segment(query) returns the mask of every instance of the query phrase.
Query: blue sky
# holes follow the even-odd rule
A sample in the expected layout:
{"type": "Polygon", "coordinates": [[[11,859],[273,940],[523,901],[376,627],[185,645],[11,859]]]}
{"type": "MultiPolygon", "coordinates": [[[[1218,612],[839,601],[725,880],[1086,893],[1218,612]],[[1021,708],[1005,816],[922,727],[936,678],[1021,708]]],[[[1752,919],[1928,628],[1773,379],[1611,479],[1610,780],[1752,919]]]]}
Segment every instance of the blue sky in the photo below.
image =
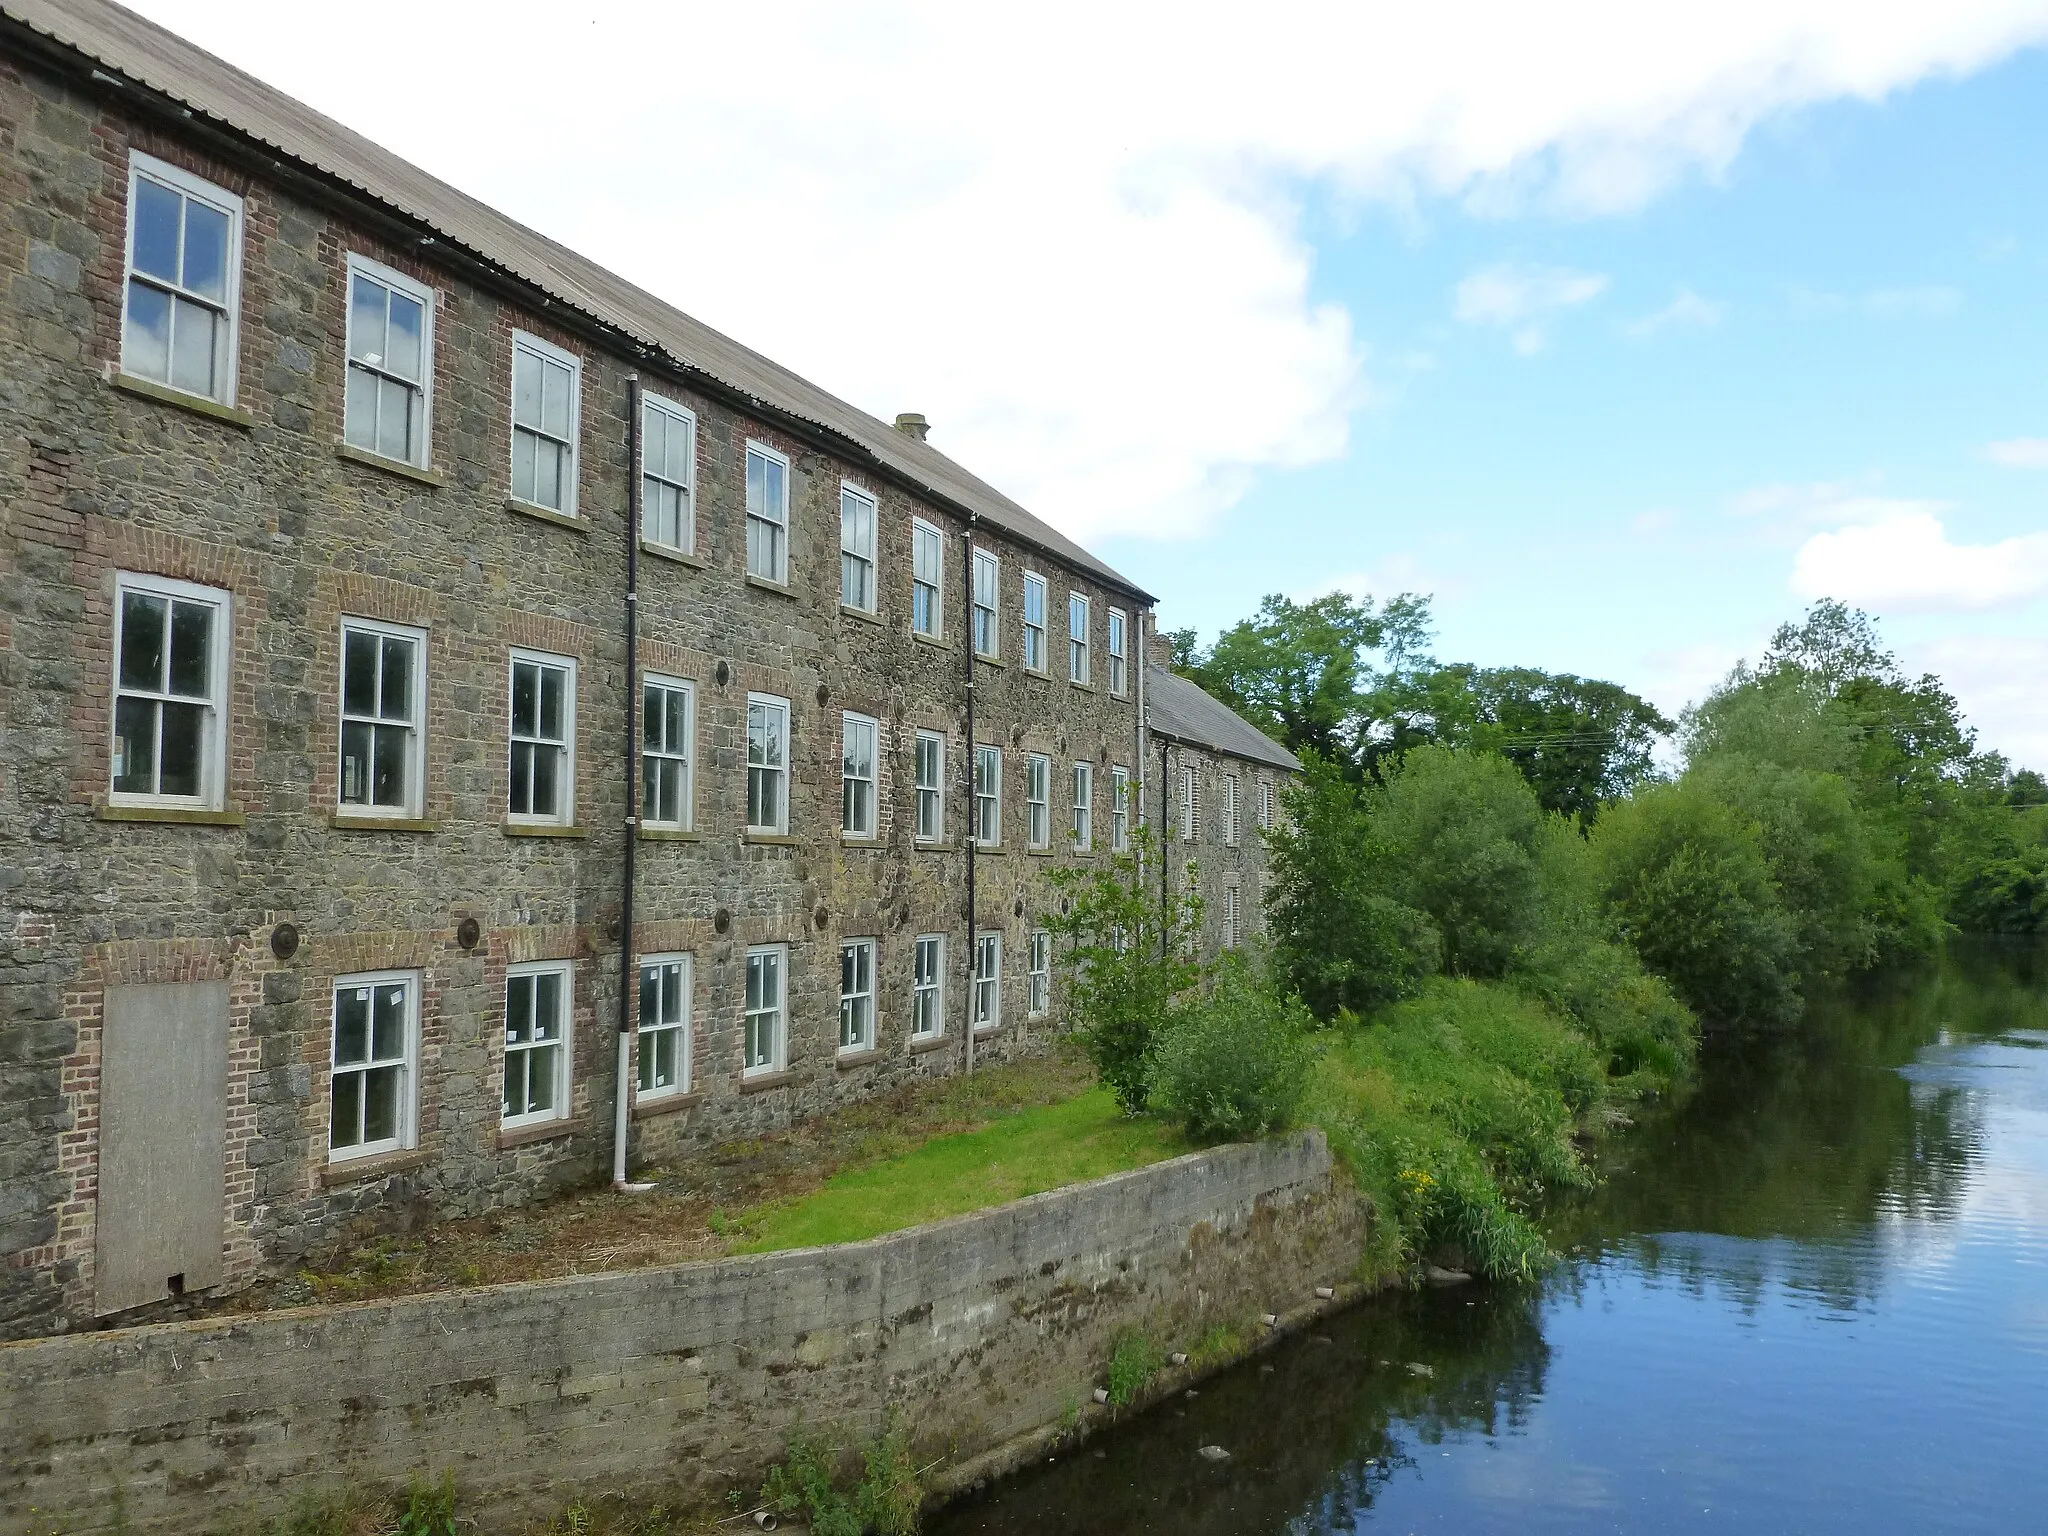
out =
{"type": "Polygon", "coordinates": [[[1164,595],[1164,620],[1212,633],[1273,592],[1433,593],[1442,656],[1612,677],[1676,710],[1820,593],[1875,611],[1905,662],[1947,678],[1992,747],[2048,767],[2048,407],[2042,382],[2048,312],[2048,0],[1519,1],[1268,0],[1256,17],[1226,0],[1040,0],[1030,8],[963,7],[950,0],[788,0],[741,8],[698,0],[354,0],[348,21],[267,0],[132,0],[152,17],[882,417],[924,412],[936,445],[1164,595]]]}
{"type": "MultiPolygon", "coordinates": [[[[1317,295],[1348,307],[1364,347],[1372,397],[1353,414],[1349,451],[1334,461],[1265,476],[1199,540],[1112,539],[1103,552],[1168,597],[1161,619],[1209,633],[1247,612],[1257,593],[1412,589],[1434,594],[1441,656],[1613,677],[1676,707],[1806,604],[1794,563],[1806,541],[1850,521],[1914,515],[1898,504],[1933,502],[1951,543],[1983,546],[2048,530],[2048,470],[1995,463],[1988,445],[2048,435],[2048,55],[2032,50],[1963,80],[1924,83],[1880,103],[1842,102],[1799,109],[1758,129],[1719,176],[1692,174],[1643,208],[1613,215],[1542,212],[1487,218],[1448,198],[1405,210],[1322,207],[1310,217],[1317,295]],[[1592,296],[1531,314],[1522,327],[1458,319],[1458,288],[1475,273],[1570,274],[1592,296]]],[[[1951,671],[1993,744],[2048,765],[2048,584],[1994,605],[1970,591],[1888,592],[1865,571],[1845,594],[1870,606],[1907,662],[1951,671]]]]}

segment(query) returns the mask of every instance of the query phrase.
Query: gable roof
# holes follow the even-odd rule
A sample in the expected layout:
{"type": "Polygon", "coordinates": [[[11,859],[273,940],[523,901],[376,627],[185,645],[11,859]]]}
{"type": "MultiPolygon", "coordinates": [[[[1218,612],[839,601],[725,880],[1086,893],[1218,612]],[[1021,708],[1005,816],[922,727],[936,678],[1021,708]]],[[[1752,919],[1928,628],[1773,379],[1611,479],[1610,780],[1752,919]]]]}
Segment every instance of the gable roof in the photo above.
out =
{"type": "Polygon", "coordinates": [[[1146,669],[1146,702],[1147,725],[1151,732],[1190,745],[1292,771],[1300,770],[1300,759],[1199,686],[1155,663],[1146,669]]]}
{"type": "Polygon", "coordinates": [[[569,249],[494,210],[313,109],[110,0],[0,0],[0,13],[103,70],[123,76],[369,200],[645,347],[686,376],[697,375],[843,442],[852,458],[874,463],[908,486],[1000,529],[1149,604],[1152,597],[1078,544],[935,449],[843,401],[569,249]]]}

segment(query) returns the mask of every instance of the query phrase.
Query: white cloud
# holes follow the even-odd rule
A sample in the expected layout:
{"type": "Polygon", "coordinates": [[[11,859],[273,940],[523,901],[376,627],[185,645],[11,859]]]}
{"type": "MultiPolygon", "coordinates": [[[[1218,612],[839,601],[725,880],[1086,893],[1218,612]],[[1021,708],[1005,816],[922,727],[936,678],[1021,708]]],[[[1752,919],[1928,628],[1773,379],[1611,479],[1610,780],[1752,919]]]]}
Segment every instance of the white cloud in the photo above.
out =
{"type": "Polygon", "coordinates": [[[1355,598],[1373,598],[1377,603],[1404,593],[1418,593],[1428,596],[1439,596],[1447,592],[1462,591],[1464,584],[1455,579],[1447,580],[1429,576],[1416,556],[1406,553],[1395,553],[1370,566],[1319,579],[1289,595],[1297,602],[1306,602],[1339,591],[1355,598]]]}
{"type": "Polygon", "coordinates": [[[1689,288],[1681,287],[1670,304],[1659,310],[1631,322],[1624,328],[1627,334],[1638,339],[1648,339],[1666,330],[1707,328],[1718,325],[1726,310],[1722,304],[1705,299],[1689,288]]]}
{"type": "Polygon", "coordinates": [[[626,5],[571,9],[519,0],[486,6],[359,0],[339,28],[328,10],[259,0],[135,0],[151,15],[878,414],[924,410],[939,445],[1074,534],[1198,532],[1260,472],[1341,455],[1365,357],[1346,310],[1317,298],[1300,209],[1314,193],[1413,201],[1450,196],[1481,212],[1633,210],[1682,177],[1723,173],[1756,123],[1807,102],[1874,98],[1920,79],[1973,70],[2048,32],[2042,0],[1950,0],[1940,6],[1846,0],[1736,0],[1710,7],[1573,4],[1316,5],[1135,7],[1061,0],[1026,9],[939,4],[626,5]]]}
{"type": "Polygon", "coordinates": [[[1666,507],[1649,509],[1632,517],[1630,521],[1631,531],[1639,536],[1652,537],[1672,531],[1681,523],[1681,515],[1676,509],[1666,507]]]}
{"type": "Polygon", "coordinates": [[[1935,672],[1956,697],[1967,721],[1977,730],[1980,745],[2003,753],[2017,765],[2048,771],[2048,691],[2039,681],[2048,674],[2048,637],[1986,634],[1951,635],[1929,644],[1902,648],[1902,661],[1912,672],[1935,672]]]}
{"type": "Polygon", "coordinates": [[[1800,289],[1792,293],[1795,310],[1807,313],[1832,314],[1855,312],[1879,318],[1939,318],[1953,313],[1961,306],[1963,295],[1959,289],[1944,284],[1875,288],[1851,295],[1828,291],[1800,289]]]}
{"type": "Polygon", "coordinates": [[[1553,314],[1591,301],[1606,289],[1609,279],[1603,274],[1579,272],[1564,268],[1538,268],[1504,263],[1478,270],[1459,283],[1454,294],[1454,317],[1463,324],[1495,326],[1512,331],[1515,350],[1526,355],[1540,350],[1547,340],[1546,320],[1553,314]]]}
{"type": "Polygon", "coordinates": [[[1990,609],[2048,595],[2048,531],[2026,534],[1983,545],[1953,543],[1942,520],[1932,511],[1917,508],[1811,536],[1796,553],[1791,589],[1802,598],[1832,597],[1884,613],[1945,612],[1990,609]]]}
{"type": "Polygon", "coordinates": [[[2010,468],[2037,469],[2048,468],[2048,438],[2019,438],[1994,442],[1986,446],[1985,454],[1993,462],[2010,468]]]}

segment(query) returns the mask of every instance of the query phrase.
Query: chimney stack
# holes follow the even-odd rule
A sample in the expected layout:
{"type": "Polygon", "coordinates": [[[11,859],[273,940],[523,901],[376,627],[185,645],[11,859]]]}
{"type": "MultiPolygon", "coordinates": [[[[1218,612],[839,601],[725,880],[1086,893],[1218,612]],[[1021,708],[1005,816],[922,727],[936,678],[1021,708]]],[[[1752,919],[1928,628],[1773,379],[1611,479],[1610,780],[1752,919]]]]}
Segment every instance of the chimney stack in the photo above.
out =
{"type": "Polygon", "coordinates": [[[928,440],[929,424],[923,413],[900,413],[895,420],[895,426],[897,430],[921,442],[928,440]]]}
{"type": "Polygon", "coordinates": [[[1173,658],[1171,641],[1167,633],[1161,630],[1153,629],[1146,635],[1147,657],[1152,665],[1171,671],[1173,658]]]}

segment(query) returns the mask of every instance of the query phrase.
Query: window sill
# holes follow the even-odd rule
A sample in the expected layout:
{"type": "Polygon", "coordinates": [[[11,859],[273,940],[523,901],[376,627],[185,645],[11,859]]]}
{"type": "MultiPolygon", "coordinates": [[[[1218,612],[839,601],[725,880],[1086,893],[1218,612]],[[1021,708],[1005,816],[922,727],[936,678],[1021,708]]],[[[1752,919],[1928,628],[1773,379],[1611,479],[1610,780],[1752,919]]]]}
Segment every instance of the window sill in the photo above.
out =
{"type": "Polygon", "coordinates": [[[738,1090],[743,1094],[769,1091],[791,1085],[796,1081],[796,1073],[785,1068],[774,1072],[761,1072],[751,1077],[743,1075],[738,1090]]]}
{"type": "Polygon", "coordinates": [[[974,1036],[977,1041],[994,1037],[1002,1033],[1005,1027],[1005,1022],[999,1022],[991,1024],[977,1024],[974,1028],[974,1036]]]}
{"type": "Polygon", "coordinates": [[[886,841],[878,837],[843,836],[841,843],[843,848],[865,850],[878,850],[886,847],[886,841]]]}
{"type": "Polygon", "coordinates": [[[1096,687],[1091,682],[1074,680],[1070,677],[1070,686],[1079,690],[1091,693],[1097,692],[1096,687]]]}
{"type": "Polygon", "coordinates": [[[588,837],[588,829],[580,826],[536,823],[532,824],[507,821],[503,825],[504,836],[519,838],[560,838],[579,839],[588,837]]]}
{"type": "Polygon", "coordinates": [[[1002,845],[977,842],[972,845],[973,851],[979,855],[994,856],[1000,856],[1010,851],[1002,845]]]}
{"type": "Polygon", "coordinates": [[[952,652],[957,648],[950,642],[938,636],[930,635],[912,629],[909,636],[913,642],[946,652],[952,652]]]}
{"type": "Polygon", "coordinates": [[[1050,857],[1053,851],[1050,847],[1027,847],[1024,851],[1027,856],[1038,857],[1050,857]]]}
{"type": "Polygon", "coordinates": [[[504,504],[507,511],[542,522],[572,530],[586,535],[592,530],[589,521],[576,514],[563,512],[524,501],[515,497],[508,497],[504,504]]]}
{"type": "Polygon", "coordinates": [[[638,836],[641,841],[698,842],[703,841],[703,835],[695,830],[660,827],[650,827],[642,825],[638,830],[638,836]]]}
{"type": "Polygon", "coordinates": [[[706,568],[706,562],[693,553],[642,538],[640,546],[641,552],[669,562],[699,570],[706,568]]]}
{"type": "Polygon", "coordinates": [[[779,582],[750,573],[746,575],[745,581],[748,586],[794,600],[799,596],[792,586],[786,582],[779,582]]]}
{"type": "Polygon", "coordinates": [[[106,375],[107,382],[113,387],[138,396],[176,407],[244,429],[251,429],[255,424],[253,414],[244,408],[222,404],[217,401],[114,369],[110,367],[106,375]]]}
{"type": "Polygon", "coordinates": [[[433,833],[439,831],[440,823],[433,819],[371,816],[336,812],[329,815],[329,825],[337,830],[358,831],[381,831],[411,833],[433,833]]]}
{"type": "Polygon", "coordinates": [[[1027,665],[1020,669],[1024,675],[1043,680],[1050,681],[1051,675],[1048,668],[1032,667],[1027,665]]]}
{"type": "Polygon", "coordinates": [[[330,1188],[376,1179],[412,1170],[434,1161],[436,1154],[424,1149],[415,1148],[330,1162],[320,1170],[321,1185],[330,1188]]]}
{"type": "Polygon", "coordinates": [[[857,1051],[842,1051],[835,1056],[835,1067],[841,1070],[847,1070],[871,1065],[883,1059],[883,1052],[875,1046],[857,1051]]]}
{"type": "Polygon", "coordinates": [[[580,1118],[567,1118],[552,1121],[523,1125],[511,1128],[500,1127],[497,1133],[497,1150],[503,1151],[580,1134],[586,1129],[586,1122],[580,1118]]]}
{"type": "Polygon", "coordinates": [[[705,1095],[701,1092],[690,1091],[663,1095],[655,1098],[641,1099],[636,1095],[632,1110],[633,1121],[642,1121],[688,1110],[703,1102],[705,1095]]]}
{"type": "Polygon", "coordinates": [[[913,1038],[908,1045],[908,1054],[915,1056],[929,1053],[947,1048],[950,1043],[949,1037],[942,1033],[928,1038],[913,1038]]]}
{"type": "Polygon", "coordinates": [[[95,808],[95,816],[100,821],[223,826],[241,827],[246,825],[247,817],[240,812],[182,807],[102,804],[95,808]]]}
{"type": "Polygon", "coordinates": [[[749,830],[743,834],[742,843],[750,845],[789,847],[797,846],[799,840],[791,835],[756,832],[749,830]]]}
{"type": "Polygon", "coordinates": [[[935,840],[917,839],[913,845],[915,852],[944,853],[958,851],[960,845],[950,840],[942,839],[935,840]]]}
{"type": "Polygon", "coordinates": [[[886,621],[877,612],[842,603],[840,607],[840,614],[845,617],[854,619],[880,627],[885,627],[886,621]]]}
{"type": "Polygon", "coordinates": [[[976,663],[999,669],[1007,669],[1008,665],[999,655],[976,651],[975,656],[976,663]]]}
{"type": "Polygon", "coordinates": [[[432,488],[438,488],[445,484],[445,475],[439,470],[422,467],[360,448],[345,441],[338,441],[335,446],[337,456],[343,460],[414,481],[432,488]]]}

